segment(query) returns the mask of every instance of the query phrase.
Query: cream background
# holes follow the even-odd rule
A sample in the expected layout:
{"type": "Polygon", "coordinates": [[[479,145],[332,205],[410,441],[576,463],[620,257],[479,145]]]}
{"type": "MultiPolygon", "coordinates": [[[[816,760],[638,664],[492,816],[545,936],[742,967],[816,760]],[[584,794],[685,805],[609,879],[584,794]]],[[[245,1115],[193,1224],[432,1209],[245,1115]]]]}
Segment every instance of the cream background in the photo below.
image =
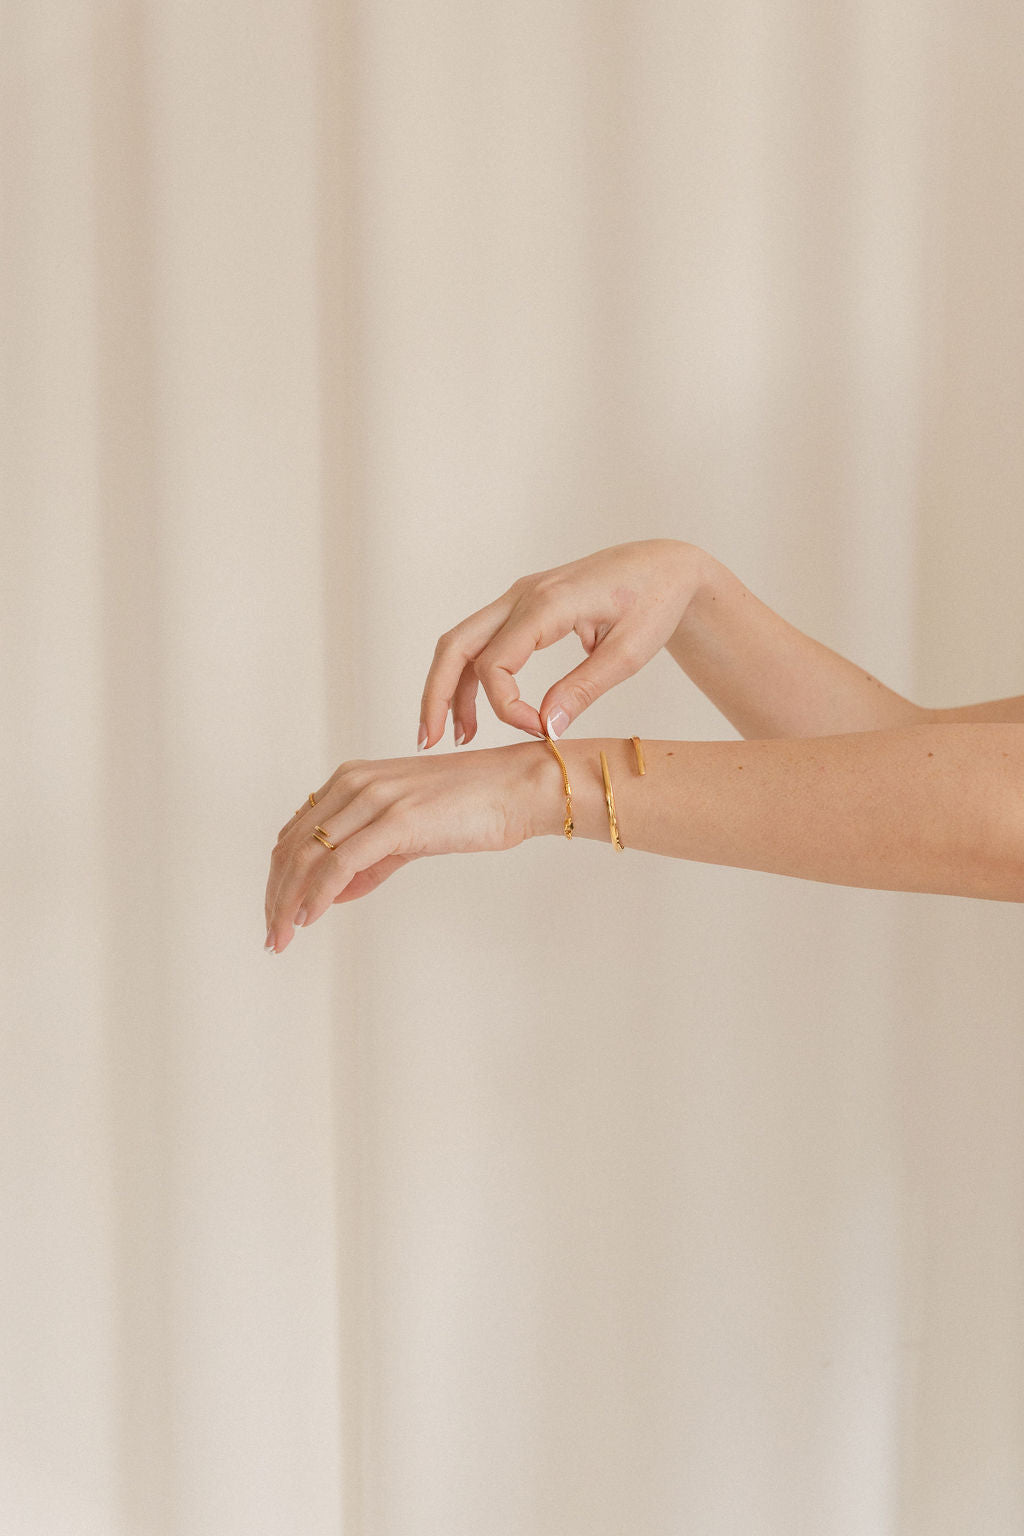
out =
{"type": "MultiPolygon", "coordinates": [[[[1024,692],[1022,55],[1024,15],[1015,0],[562,3],[4,0],[0,37],[5,895],[0,1133],[0,1523],[8,1536],[621,1536],[1004,1536],[1024,1532],[1024,949],[1015,905],[850,889],[558,843],[412,866],[366,902],[332,911],[280,959],[263,955],[262,893],[275,830],[343,758],[412,752],[422,680],[437,634],[525,573],[631,537],[676,536],[710,549],[785,617],[921,703],[950,705],[1024,692]]],[[[732,729],[665,656],[595,708],[578,732],[731,739],[732,729]]],[[[565,646],[530,663],[523,689],[535,701],[575,653],[565,646]]],[[[490,720],[480,745],[511,739],[490,720]]]]}

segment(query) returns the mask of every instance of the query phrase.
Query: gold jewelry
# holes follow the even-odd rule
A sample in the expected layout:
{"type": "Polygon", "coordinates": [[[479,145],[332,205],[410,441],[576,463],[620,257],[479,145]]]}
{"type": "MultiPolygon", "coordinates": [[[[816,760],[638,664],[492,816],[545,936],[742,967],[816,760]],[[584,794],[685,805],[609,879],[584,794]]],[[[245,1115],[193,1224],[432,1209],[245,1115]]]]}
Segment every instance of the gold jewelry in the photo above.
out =
{"type": "Polygon", "coordinates": [[[641,776],[645,775],[646,771],[643,751],[640,739],[634,735],[629,739],[632,743],[636,757],[638,771],[641,776]]]}
{"type": "Polygon", "coordinates": [[[618,851],[624,851],[624,845],[621,840],[616,818],[614,799],[609,773],[606,755],[601,750],[600,758],[611,837],[613,844],[618,851]]]}
{"type": "Polygon", "coordinates": [[[314,828],[313,836],[330,850],[334,850],[338,846],[329,840],[323,828],[319,825],[314,828]]]}
{"type": "MultiPolygon", "coordinates": [[[[310,806],[315,806],[317,803],[313,792],[310,792],[308,798],[308,802],[310,806]]],[[[303,814],[306,807],[302,806],[293,814],[297,816],[303,814]]]]}
{"type": "Polygon", "coordinates": [[[571,841],[574,831],[574,823],[572,814],[571,791],[566,765],[559,750],[550,736],[545,736],[545,740],[557,759],[562,771],[564,791],[566,798],[566,811],[563,829],[565,837],[571,841]]]}

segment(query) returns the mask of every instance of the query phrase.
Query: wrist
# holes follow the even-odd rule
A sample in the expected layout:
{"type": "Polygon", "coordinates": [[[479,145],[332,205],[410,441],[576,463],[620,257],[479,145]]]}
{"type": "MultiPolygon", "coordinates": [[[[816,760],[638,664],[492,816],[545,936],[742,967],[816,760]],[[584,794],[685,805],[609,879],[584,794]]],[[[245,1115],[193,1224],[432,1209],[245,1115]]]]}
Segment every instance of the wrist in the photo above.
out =
{"type": "Polygon", "coordinates": [[[521,744],[512,749],[520,756],[523,774],[524,810],[525,839],[551,835],[564,836],[564,825],[566,813],[566,798],[560,765],[547,742],[539,741],[521,744]]]}
{"type": "Polygon", "coordinates": [[[718,602],[721,576],[725,568],[713,555],[695,545],[687,545],[683,591],[685,598],[685,606],[678,624],[666,647],[674,655],[692,641],[700,630],[713,620],[718,602]]]}
{"type": "MultiPolygon", "coordinates": [[[[610,843],[610,827],[600,762],[600,752],[606,753],[623,841],[629,846],[627,824],[623,818],[623,806],[629,804],[631,781],[636,772],[634,750],[629,740],[617,738],[563,739],[557,745],[566,766],[571,792],[574,837],[610,843]],[[620,805],[620,791],[625,797],[620,805]]],[[[533,835],[564,836],[566,801],[561,767],[548,744],[537,743],[539,750],[532,765],[533,835]]]]}

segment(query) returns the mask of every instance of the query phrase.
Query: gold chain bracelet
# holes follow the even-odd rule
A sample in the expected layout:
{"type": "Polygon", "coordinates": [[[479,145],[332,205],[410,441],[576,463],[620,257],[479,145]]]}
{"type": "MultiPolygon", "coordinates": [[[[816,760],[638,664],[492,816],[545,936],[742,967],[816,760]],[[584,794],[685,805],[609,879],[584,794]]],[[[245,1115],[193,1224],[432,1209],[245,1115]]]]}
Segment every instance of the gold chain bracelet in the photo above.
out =
{"type": "Polygon", "coordinates": [[[561,769],[566,800],[566,810],[563,830],[566,838],[571,840],[574,832],[574,824],[572,810],[571,791],[566,764],[555,743],[549,735],[544,737],[557,759],[561,769]]]}

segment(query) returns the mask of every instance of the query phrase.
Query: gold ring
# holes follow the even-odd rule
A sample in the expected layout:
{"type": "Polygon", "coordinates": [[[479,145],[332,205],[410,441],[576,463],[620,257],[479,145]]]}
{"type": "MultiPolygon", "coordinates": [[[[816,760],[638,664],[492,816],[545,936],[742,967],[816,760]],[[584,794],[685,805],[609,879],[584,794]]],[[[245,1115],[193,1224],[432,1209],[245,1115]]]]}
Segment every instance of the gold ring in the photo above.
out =
{"type": "Polygon", "coordinates": [[[332,851],[338,846],[329,840],[323,828],[319,825],[314,828],[313,836],[325,846],[332,851]]]}

